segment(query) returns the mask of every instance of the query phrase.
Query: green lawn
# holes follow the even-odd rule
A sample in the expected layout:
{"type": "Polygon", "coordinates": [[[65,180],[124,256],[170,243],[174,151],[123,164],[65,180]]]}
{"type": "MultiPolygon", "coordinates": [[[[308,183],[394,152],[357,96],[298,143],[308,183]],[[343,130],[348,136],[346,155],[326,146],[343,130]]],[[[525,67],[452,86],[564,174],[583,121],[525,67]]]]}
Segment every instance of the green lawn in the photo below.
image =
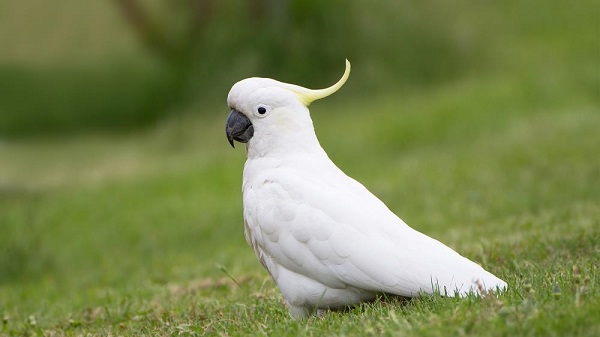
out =
{"type": "Polygon", "coordinates": [[[101,133],[68,138],[13,141],[0,144],[0,316],[0,335],[174,335],[286,335],[519,336],[592,336],[600,334],[599,254],[600,250],[600,117],[597,98],[574,86],[545,86],[543,81],[524,81],[520,77],[493,76],[455,82],[430,91],[352,99],[342,91],[329,101],[315,103],[311,108],[317,131],[326,150],[342,169],[365,184],[410,225],[446,243],[509,282],[510,290],[496,298],[445,299],[430,297],[404,302],[383,298],[374,303],[304,321],[291,320],[281,302],[281,296],[244,242],[241,208],[241,173],[245,155],[242,149],[230,150],[223,129],[227,106],[213,107],[214,115],[204,119],[191,114],[168,120],[153,128],[118,136],[101,133]]]}
{"type": "MultiPolygon", "coordinates": [[[[185,90],[198,94],[198,100],[165,110],[163,74],[107,4],[83,5],[73,0],[57,5],[12,0],[0,5],[0,39],[10,47],[0,50],[0,336],[296,336],[600,336],[600,49],[597,26],[598,2],[523,1],[437,6],[430,24],[449,23],[448,34],[464,53],[459,69],[449,77],[412,84],[409,73],[386,72],[387,79],[369,78],[377,61],[351,59],[354,71],[345,88],[330,98],[310,105],[317,133],[329,156],[348,174],[363,183],[411,226],[445,243],[510,283],[508,291],[495,297],[457,299],[428,297],[407,301],[387,298],[305,321],[295,321],[287,314],[281,296],[244,241],[241,198],[241,177],[245,155],[242,145],[232,151],[224,134],[226,87],[218,98],[201,96],[202,78],[185,90]],[[396,84],[386,91],[386,81],[396,84]]],[[[385,38],[372,53],[373,60],[400,56],[405,50],[388,49],[385,38]]],[[[412,56],[426,58],[433,66],[452,61],[427,48],[412,56]]],[[[417,68],[412,75],[416,79],[427,69],[417,68]]],[[[329,78],[315,78],[315,83],[328,84],[329,78]]],[[[424,4],[415,13],[428,13],[424,4]]],[[[430,23],[416,20],[425,29],[430,23]]],[[[436,37],[439,27],[429,32],[436,37]]],[[[230,65],[216,64],[216,70],[230,65]]]]}

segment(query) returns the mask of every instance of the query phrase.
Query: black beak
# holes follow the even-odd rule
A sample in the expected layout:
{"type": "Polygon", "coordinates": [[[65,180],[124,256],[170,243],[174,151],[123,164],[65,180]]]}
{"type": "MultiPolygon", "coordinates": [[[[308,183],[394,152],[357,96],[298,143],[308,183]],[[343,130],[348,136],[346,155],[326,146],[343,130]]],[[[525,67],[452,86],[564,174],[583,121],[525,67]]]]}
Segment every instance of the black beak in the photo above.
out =
{"type": "Polygon", "coordinates": [[[226,132],[227,138],[232,147],[235,147],[233,140],[243,143],[247,143],[253,136],[254,131],[253,126],[251,122],[246,116],[234,109],[232,109],[228,117],[226,124],[226,132]]]}

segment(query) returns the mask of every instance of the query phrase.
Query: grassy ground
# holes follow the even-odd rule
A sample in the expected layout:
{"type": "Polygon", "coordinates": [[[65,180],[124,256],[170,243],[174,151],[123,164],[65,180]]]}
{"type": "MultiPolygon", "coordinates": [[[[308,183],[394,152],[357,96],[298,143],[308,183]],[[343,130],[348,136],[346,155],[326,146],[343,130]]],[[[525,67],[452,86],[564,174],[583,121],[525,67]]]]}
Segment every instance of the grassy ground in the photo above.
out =
{"type": "Polygon", "coordinates": [[[592,336],[600,333],[600,322],[595,314],[600,310],[599,276],[600,230],[600,162],[598,155],[600,117],[596,99],[576,89],[548,88],[536,81],[524,84],[520,78],[493,77],[459,81],[424,94],[383,95],[366,101],[340,96],[312,106],[317,131],[330,155],[345,171],[367,185],[410,225],[446,243],[508,281],[510,290],[496,298],[441,299],[433,296],[406,302],[383,298],[374,303],[300,322],[290,319],[272,282],[260,267],[243,238],[240,185],[244,151],[228,149],[223,130],[226,107],[214,107],[214,118],[197,118],[190,115],[162,123],[154,128],[117,137],[101,134],[65,139],[19,141],[0,144],[0,221],[2,225],[0,265],[0,335],[275,335],[323,335],[490,336],[497,335],[592,336]]]}
{"type": "MultiPolygon", "coordinates": [[[[142,335],[171,336],[235,335],[308,336],[600,336],[600,177],[600,75],[595,2],[572,3],[519,2],[461,11],[466,43],[474,26],[488,44],[482,65],[464,65],[470,71],[445,82],[399,92],[382,92],[358,85],[367,78],[369,64],[357,62],[348,86],[331,98],[310,107],[322,145],[341,168],[367,186],[411,226],[447,244],[509,282],[509,291],[496,297],[459,299],[431,297],[405,301],[387,298],[305,321],[292,321],[281,302],[281,296],[244,241],[241,204],[241,172],[245,156],[242,149],[231,150],[224,136],[225,105],[208,98],[150,127],[116,133],[101,131],[73,133],[84,119],[92,118],[94,125],[128,127],[133,115],[146,109],[137,98],[159,91],[140,89],[144,83],[159,83],[159,73],[145,72],[145,64],[122,71],[107,59],[137,59],[142,55],[131,36],[117,33],[124,29],[106,15],[111,7],[76,16],[82,29],[98,20],[111,30],[82,45],[79,30],[39,20],[21,20],[32,9],[15,0],[1,6],[0,37],[12,47],[0,51],[0,134],[10,135],[18,125],[37,137],[0,140],[0,336],[138,336],[142,335]],[[70,136],[38,136],[52,123],[63,124],[63,118],[70,136]],[[123,74],[124,78],[113,88],[110,74],[123,74]],[[91,79],[96,84],[80,88],[81,78],[91,79]],[[74,64],[87,72],[64,72],[74,64]],[[34,30],[20,25],[32,21],[39,23],[34,30]],[[128,99],[113,101],[124,90],[128,99]],[[56,119],[43,118],[48,109],[56,119]],[[57,73],[68,79],[57,84],[57,73]]],[[[79,2],[69,1],[63,6],[35,12],[60,17],[79,2]]]]}

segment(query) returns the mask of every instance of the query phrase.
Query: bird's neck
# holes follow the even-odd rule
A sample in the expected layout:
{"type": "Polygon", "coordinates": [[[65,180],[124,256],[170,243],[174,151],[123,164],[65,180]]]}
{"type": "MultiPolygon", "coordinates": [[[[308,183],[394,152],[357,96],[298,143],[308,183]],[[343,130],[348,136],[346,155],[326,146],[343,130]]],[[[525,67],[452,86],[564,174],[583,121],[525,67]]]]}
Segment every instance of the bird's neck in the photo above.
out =
{"type": "Polygon", "coordinates": [[[252,159],[271,156],[281,158],[291,155],[296,155],[300,154],[307,155],[322,155],[324,152],[311,125],[311,128],[302,128],[302,130],[296,130],[288,132],[284,134],[270,134],[266,132],[259,137],[255,137],[250,140],[247,145],[247,153],[248,159],[252,159]]]}

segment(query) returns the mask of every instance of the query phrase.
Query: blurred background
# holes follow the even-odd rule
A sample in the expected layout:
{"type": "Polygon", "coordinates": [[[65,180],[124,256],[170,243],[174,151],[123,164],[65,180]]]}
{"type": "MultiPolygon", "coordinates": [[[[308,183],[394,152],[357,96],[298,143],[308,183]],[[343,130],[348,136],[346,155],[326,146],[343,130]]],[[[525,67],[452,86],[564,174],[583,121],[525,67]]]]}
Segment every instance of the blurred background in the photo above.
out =
{"type": "Polygon", "coordinates": [[[101,287],[131,288],[221,274],[215,263],[227,266],[233,274],[261,272],[244,240],[241,210],[241,173],[245,156],[240,149],[230,150],[223,129],[227,113],[226,96],[233,82],[252,76],[269,77],[314,88],[327,87],[342,75],[345,57],[353,63],[350,80],[338,94],[310,106],[318,134],[326,150],[342,169],[367,185],[410,224],[473,256],[480,250],[467,242],[502,241],[511,227],[546,234],[549,229],[530,221],[537,214],[563,214],[566,226],[578,227],[567,220],[599,208],[600,76],[599,1],[567,1],[269,0],[137,0],[81,1],[3,0],[0,4],[0,299],[0,307],[38,310],[40,298],[85,303],[101,287]],[[352,137],[339,137],[341,127],[352,137]]]}
{"type": "Polygon", "coordinates": [[[0,4],[0,135],[4,138],[80,133],[89,130],[126,130],[144,126],[171,115],[184,113],[190,105],[199,104],[192,114],[215,114],[204,107],[222,105],[231,83],[249,76],[273,77],[311,87],[326,86],[343,71],[343,59],[348,58],[355,65],[350,89],[354,94],[371,96],[384,91],[401,93],[411,90],[421,90],[469,76],[509,71],[527,81],[540,82],[540,96],[559,82],[566,90],[581,91],[593,96],[597,78],[598,36],[598,6],[592,1],[582,1],[575,5],[560,0],[549,5],[539,1],[476,2],[468,1],[351,1],[189,0],[168,1],[150,0],[114,0],[91,3],[69,0],[51,4],[43,1],[6,1],[0,4]]]}

